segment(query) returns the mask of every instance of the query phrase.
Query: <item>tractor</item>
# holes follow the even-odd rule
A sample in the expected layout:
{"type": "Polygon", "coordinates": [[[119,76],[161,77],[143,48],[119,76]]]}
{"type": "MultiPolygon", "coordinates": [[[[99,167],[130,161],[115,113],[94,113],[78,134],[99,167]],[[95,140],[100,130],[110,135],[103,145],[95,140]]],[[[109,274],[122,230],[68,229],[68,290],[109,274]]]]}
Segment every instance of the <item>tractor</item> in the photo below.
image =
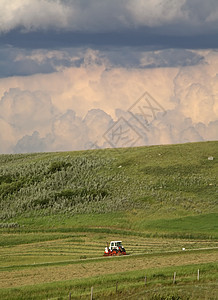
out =
{"type": "Polygon", "coordinates": [[[122,245],[122,241],[111,241],[109,246],[107,242],[107,247],[105,247],[104,256],[113,256],[126,255],[126,252],[123,246],[122,245]]]}

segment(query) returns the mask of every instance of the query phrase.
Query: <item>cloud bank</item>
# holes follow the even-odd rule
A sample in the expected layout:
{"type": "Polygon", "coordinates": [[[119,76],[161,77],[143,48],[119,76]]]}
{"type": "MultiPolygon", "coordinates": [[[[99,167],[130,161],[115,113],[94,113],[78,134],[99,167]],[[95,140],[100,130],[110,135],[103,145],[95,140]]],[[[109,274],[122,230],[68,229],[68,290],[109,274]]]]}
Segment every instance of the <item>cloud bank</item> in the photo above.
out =
{"type": "Polygon", "coordinates": [[[176,32],[182,35],[185,29],[190,28],[189,34],[207,32],[216,29],[218,24],[218,9],[217,2],[213,0],[209,0],[206,2],[202,0],[171,0],[167,1],[157,0],[135,0],[134,2],[130,0],[112,0],[108,1],[102,0],[81,1],[75,0],[40,0],[14,0],[12,1],[2,0],[0,4],[0,9],[3,13],[1,17],[0,26],[0,32],[5,33],[17,28],[26,32],[31,31],[52,29],[53,30],[65,30],[91,32],[109,32],[126,29],[143,27],[148,28],[160,28],[169,34],[176,32]]]}
{"type": "MultiPolygon", "coordinates": [[[[165,1],[161,0],[124,0],[39,0],[12,0],[14,1],[0,0],[0,7],[1,14],[0,23],[0,48],[5,47],[7,45],[19,49],[29,49],[33,50],[40,49],[49,50],[79,47],[90,47],[94,49],[104,49],[108,47],[143,47],[144,51],[168,49],[170,48],[181,49],[218,49],[218,4],[216,0],[209,0],[206,2],[203,0],[169,0],[165,1]]],[[[32,64],[33,70],[37,70],[38,62],[32,61],[30,57],[29,66],[32,64]]],[[[55,68],[47,56],[47,69],[50,65],[50,72],[55,68]]],[[[16,65],[21,68],[21,62],[16,60],[16,65]]],[[[63,64],[65,59],[63,56],[63,64]]],[[[23,71],[25,74],[25,66],[23,71]]]]}
{"type": "Polygon", "coordinates": [[[19,49],[9,46],[5,46],[0,49],[0,78],[12,76],[26,76],[39,73],[44,74],[56,72],[71,67],[76,67],[78,68],[93,65],[102,65],[107,66],[107,68],[152,68],[171,67],[188,66],[196,65],[204,62],[204,57],[196,52],[190,50],[180,49],[173,49],[161,50],[145,51],[143,47],[139,47],[136,49],[132,47],[111,47],[99,50],[82,47],[70,48],[65,48],[57,50],[35,49],[19,49]]]}
{"type": "MultiPolygon", "coordinates": [[[[97,51],[89,49],[78,67],[73,66],[61,68],[50,74],[39,74],[23,77],[10,77],[0,79],[0,153],[11,153],[74,150],[97,148],[146,145],[214,140],[218,139],[218,51],[203,51],[193,52],[192,59],[201,58],[198,62],[190,65],[167,67],[161,66],[167,60],[164,52],[152,54],[162,58],[153,60],[161,67],[149,68],[125,68],[117,66],[111,67],[111,63],[97,51]],[[134,111],[130,108],[134,106],[134,111]]],[[[40,62],[45,57],[38,54],[33,57],[40,62]]],[[[54,53],[46,55],[52,57],[54,53]]],[[[76,57],[72,56],[73,62],[76,57]]]]}
{"type": "Polygon", "coordinates": [[[218,101],[218,20],[218,4],[216,0],[145,0],[88,0],[0,0],[1,17],[0,22],[0,153],[13,153],[43,151],[57,151],[112,147],[120,147],[211,140],[217,139],[218,101]]]}

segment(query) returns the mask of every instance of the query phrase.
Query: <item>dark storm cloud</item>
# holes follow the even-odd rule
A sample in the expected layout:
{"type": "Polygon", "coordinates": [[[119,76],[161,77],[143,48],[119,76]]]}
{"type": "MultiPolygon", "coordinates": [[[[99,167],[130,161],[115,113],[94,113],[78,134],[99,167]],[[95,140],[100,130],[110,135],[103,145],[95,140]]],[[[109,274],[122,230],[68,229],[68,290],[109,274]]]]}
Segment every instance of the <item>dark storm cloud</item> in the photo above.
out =
{"type": "Polygon", "coordinates": [[[171,26],[170,33],[175,32],[183,35],[183,28],[187,29],[189,27],[189,34],[202,32],[208,32],[217,27],[218,9],[216,0],[210,0],[206,1],[202,0],[133,0],[73,0],[69,1],[63,0],[16,0],[10,1],[6,0],[2,0],[0,4],[1,11],[4,12],[1,19],[0,26],[0,31],[4,33],[19,28],[27,32],[41,30],[68,30],[76,32],[115,32],[127,29],[144,27],[151,28],[162,28],[162,33],[171,26]]]}
{"type": "Polygon", "coordinates": [[[204,57],[198,54],[199,53],[194,52],[184,49],[168,49],[152,51],[143,51],[143,47],[138,48],[138,49],[126,47],[127,48],[123,48],[123,51],[119,50],[111,49],[111,51],[104,51],[113,67],[114,66],[117,66],[131,68],[155,68],[170,67],[187,66],[196,65],[204,62],[204,57]]]}
{"type": "MultiPolygon", "coordinates": [[[[190,36],[188,32],[187,35],[180,36],[175,33],[174,35],[168,35],[167,32],[162,33],[157,30],[154,30],[146,28],[141,28],[137,29],[122,30],[121,32],[104,32],[100,33],[74,32],[69,31],[63,32],[48,31],[44,32],[21,33],[18,29],[13,31],[0,37],[0,46],[9,45],[20,48],[35,49],[58,49],[68,47],[79,47],[83,46],[94,47],[121,46],[129,46],[133,47],[142,46],[146,49],[181,48],[197,49],[214,48],[218,48],[218,32],[214,32],[205,34],[201,33],[190,36]]],[[[161,27],[159,31],[162,31],[161,27]]]]}
{"type": "Polygon", "coordinates": [[[133,1],[127,0],[111,1],[101,0],[71,0],[52,0],[15,0],[11,1],[3,0],[0,3],[0,11],[4,12],[0,19],[0,77],[23,76],[39,73],[52,73],[62,68],[74,66],[79,67],[84,64],[85,53],[88,48],[96,50],[108,61],[107,67],[147,68],[185,66],[194,65],[200,62],[202,58],[197,54],[192,53],[185,49],[218,49],[218,2],[214,0],[205,1],[201,0],[137,0],[133,1]],[[41,60],[36,57],[35,51],[45,51],[41,60]],[[57,51],[55,55],[45,56],[46,51],[57,51]],[[62,55],[56,55],[58,51],[62,55]]]}
{"type": "Polygon", "coordinates": [[[55,71],[55,69],[49,61],[44,61],[42,65],[38,62],[32,59],[28,58],[28,56],[24,59],[18,59],[18,55],[22,54],[24,58],[27,54],[27,51],[10,47],[2,47],[4,48],[0,48],[0,78],[5,77],[14,76],[18,76],[23,75],[21,76],[31,75],[37,73],[50,73],[55,71]]]}
{"type": "Polygon", "coordinates": [[[51,73],[67,67],[86,67],[91,64],[100,65],[104,65],[107,69],[119,67],[124,68],[145,68],[189,66],[203,63],[204,59],[202,56],[195,52],[183,49],[169,49],[154,51],[144,51],[143,47],[115,47],[101,48],[101,50],[90,50],[84,47],[83,48],[79,47],[67,48],[56,50],[46,50],[41,49],[35,50],[10,47],[0,48],[0,78],[15,76],[26,76],[38,73],[51,73]]]}
{"type": "Polygon", "coordinates": [[[214,0],[202,1],[204,0],[149,0],[145,1],[139,0],[132,1],[128,0],[111,1],[101,0],[82,1],[74,0],[70,1],[42,0],[40,2],[36,0],[16,0],[12,1],[2,0],[0,4],[0,11],[4,12],[0,22],[0,45],[9,44],[16,47],[31,48],[52,48],[82,46],[86,45],[96,47],[108,45],[115,46],[142,46],[147,47],[151,46],[169,48],[218,48],[218,2],[214,0]]]}

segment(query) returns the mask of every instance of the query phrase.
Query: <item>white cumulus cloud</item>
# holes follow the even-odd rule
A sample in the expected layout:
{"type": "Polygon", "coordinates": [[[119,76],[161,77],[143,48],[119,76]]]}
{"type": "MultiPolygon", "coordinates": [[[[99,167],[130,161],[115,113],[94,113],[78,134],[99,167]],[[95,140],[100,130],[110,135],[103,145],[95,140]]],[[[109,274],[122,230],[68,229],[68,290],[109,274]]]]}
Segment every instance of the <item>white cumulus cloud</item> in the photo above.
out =
{"type": "Polygon", "coordinates": [[[98,147],[120,146],[124,145],[128,146],[128,141],[135,145],[146,145],[214,140],[218,140],[218,80],[217,71],[218,51],[205,51],[200,53],[204,58],[204,62],[191,66],[183,66],[167,68],[155,68],[149,69],[135,68],[127,69],[118,67],[110,68],[102,62],[100,53],[91,51],[88,55],[87,63],[77,67],[70,67],[51,74],[38,74],[33,76],[0,78],[0,153],[22,152],[45,151],[74,150],[86,149],[94,144],[98,147]],[[152,97],[142,104],[138,102],[141,96],[146,90],[152,97]],[[139,116],[133,115],[129,112],[132,105],[136,106],[139,116]],[[147,109],[143,115],[139,113],[142,109],[147,109]],[[126,133],[119,137],[118,132],[126,133]],[[115,135],[117,139],[111,140],[115,135]],[[147,123],[144,119],[147,115],[147,123]]]}

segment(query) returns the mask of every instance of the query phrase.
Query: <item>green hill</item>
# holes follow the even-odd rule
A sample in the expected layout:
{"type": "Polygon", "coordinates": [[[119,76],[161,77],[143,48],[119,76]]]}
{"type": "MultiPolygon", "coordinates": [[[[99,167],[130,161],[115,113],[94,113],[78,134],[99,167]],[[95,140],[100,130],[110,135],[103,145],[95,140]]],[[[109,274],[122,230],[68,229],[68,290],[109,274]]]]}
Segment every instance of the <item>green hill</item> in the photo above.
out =
{"type": "Polygon", "coordinates": [[[167,233],[173,235],[198,235],[212,236],[217,235],[218,191],[217,185],[218,163],[218,142],[197,143],[118,149],[95,150],[74,152],[6,155],[0,155],[0,215],[2,228],[13,222],[22,224],[33,217],[41,218],[48,216],[57,224],[54,216],[64,216],[71,219],[69,227],[107,227],[122,228],[161,234],[167,233]]]}
{"type": "Polygon", "coordinates": [[[218,164],[218,142],[205,142],[188,144],[145,147],[125,149],[111,149],[74,152],[30,154],[24,155],[0,155],[0,298],[5,300],[30,299],[90,299],[90,292],[94,286],[94,299],[147,299],[151,300],[200,299],[217,299],[218,289],[218,266],[217,262],[218,238],[218,196],[217,186],[218,164]],[[128,255],[115,257],[103,257],[106,242],[111,240],[122,240],[128,255]]]}

